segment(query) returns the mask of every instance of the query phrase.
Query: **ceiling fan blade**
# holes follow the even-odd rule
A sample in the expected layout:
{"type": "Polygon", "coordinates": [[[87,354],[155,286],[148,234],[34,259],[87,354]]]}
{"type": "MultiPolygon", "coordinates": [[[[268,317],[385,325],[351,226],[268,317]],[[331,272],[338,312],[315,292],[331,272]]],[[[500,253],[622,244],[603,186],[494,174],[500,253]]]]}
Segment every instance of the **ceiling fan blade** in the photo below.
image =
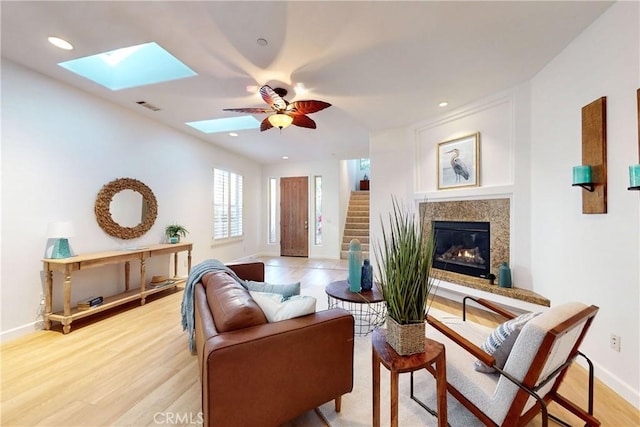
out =
{"type": "Polygon", "coordinates": [[[316,129],[316,123],[306,115],[299,114],[297,115],[292,115],[293,119],[293,120],[292,124],[297,126],[302,127],[313,129],[316,129]]]}
{"type": "Polygon", "coordinates": [[[264,131],[269,129],[273,127],[273,125],[268,121],[269,117],[266,117],[261,123],[260,127],[260,131],[264,131]]]}
{"type": "Polygon", "coordinates": [[[323,101],[313,100],[303,100],[291,102],[287,107],[287,112],[294,115],[299,114],[308,114],[316,112],[322,110],[331,106],[331,104],[323,101]]]}
{"type": "Polygon", "coordinates": [[[253,114],[272,113],[273,111],[272,109],[260,108],[232,108],[228,109],[223,109],[223,111],[243,112],[246,113],[253,114]]]}
{"type": "Polygon", "coordinates": [[[265,85],[260,88],[260,93],[264,101],[274,109],[278,111],[283,110],[287,107],[287,102],[279,95],[268,85],[265,85]]]}

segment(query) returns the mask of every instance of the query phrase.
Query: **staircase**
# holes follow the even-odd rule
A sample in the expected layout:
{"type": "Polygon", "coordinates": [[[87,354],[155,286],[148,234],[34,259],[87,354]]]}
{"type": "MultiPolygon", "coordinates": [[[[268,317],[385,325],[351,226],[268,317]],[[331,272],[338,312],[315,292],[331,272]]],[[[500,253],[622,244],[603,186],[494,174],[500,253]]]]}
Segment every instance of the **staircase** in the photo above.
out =
{"type": "Polygon", "coordinates": [[[370,258],[369,253],[369,227],[370,221],[369,216],[370,212],[369,207],[369,191],[352,191],[351,193],[343,235],[340,257],[342,259],[348,259],[349,243],[352,239],[358,239],[361,243],[363,258],[370,258]]]}

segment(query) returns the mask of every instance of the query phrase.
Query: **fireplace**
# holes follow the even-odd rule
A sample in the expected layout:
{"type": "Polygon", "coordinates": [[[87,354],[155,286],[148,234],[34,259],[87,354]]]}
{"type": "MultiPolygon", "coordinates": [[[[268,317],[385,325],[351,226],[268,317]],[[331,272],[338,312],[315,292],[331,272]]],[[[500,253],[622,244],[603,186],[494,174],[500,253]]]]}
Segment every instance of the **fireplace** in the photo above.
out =
{"type": "Polygon", "coordinates": [[[435,248],[433,258],[433,267],[444,270],[476,277],[486,277],[490,272],[490,222],[443,221],[432,221],[435,240],[435,248]]]}

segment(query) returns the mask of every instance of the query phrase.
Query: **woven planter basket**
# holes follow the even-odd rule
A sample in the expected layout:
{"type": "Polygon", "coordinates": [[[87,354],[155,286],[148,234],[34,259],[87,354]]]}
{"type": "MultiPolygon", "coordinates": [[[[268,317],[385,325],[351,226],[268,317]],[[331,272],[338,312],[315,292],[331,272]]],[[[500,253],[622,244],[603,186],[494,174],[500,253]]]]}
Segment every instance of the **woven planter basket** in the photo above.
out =
{"type": "Polygon", "coordinates": [[[395,320],[390,317],[387,317],[387,330],[386,339],[388,344],[400,355],[408,355],[425,352],[425,322],[402,325],[398,324],[395,320]]]}

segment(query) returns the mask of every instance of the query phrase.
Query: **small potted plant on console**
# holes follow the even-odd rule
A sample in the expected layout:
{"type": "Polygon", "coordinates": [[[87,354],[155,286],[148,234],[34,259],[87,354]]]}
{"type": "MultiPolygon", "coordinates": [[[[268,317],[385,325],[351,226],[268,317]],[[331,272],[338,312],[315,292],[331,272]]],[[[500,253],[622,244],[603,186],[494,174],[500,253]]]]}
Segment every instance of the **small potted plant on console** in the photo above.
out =
{"type": "Polygon", "coordinates": [[[165,235],[168,243],[179,243],[181,237],[186,237],[186,234],[189,233],[187,229],[184,226],[176,224],[173,224],[166,227],[165,231],[165,235]]]}

